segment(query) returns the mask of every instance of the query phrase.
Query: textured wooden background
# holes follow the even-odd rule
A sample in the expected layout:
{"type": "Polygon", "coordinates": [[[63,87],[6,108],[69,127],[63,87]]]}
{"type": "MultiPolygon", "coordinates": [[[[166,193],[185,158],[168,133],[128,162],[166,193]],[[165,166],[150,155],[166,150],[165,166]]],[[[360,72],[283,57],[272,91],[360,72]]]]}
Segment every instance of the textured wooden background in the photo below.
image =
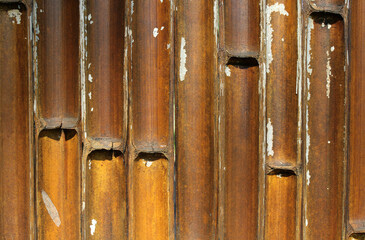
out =
{"type": "Polygon", "coordinates": [[[0,0],[0,239],[53,239],[192,240],[365,240],[365,78],[365,0],[0,0]]]}

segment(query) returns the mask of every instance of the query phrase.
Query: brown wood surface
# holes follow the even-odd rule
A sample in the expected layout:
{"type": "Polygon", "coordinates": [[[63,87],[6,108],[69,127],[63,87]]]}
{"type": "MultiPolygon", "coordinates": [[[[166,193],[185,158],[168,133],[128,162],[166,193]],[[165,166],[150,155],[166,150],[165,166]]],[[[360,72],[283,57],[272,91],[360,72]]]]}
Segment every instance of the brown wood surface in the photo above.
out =
{"type": "Polygon", "coordinates": [[[293,172],[274,172],[274,174],[266,176],[266,198],[265,227],[265,239],[270,240],[294,240],[296,235],[296,195],[297,197],[296,188],[297,190],[296,176],[291,174],[293,172]]]}
{"type": "Polygon", "coordinates": [[[86,73],[85,79],[86,85],[86,91],[87,135],[91,138],[107,138],[114,142],[119,141],[126,142],[125,130],[126,126],[125,121],[125,91],[123,77],[124,49],[125,19],[125,1],[121,0],[92,0],[87,2],[86,6],[87,10],[85,23],[87,24],[87,49],[87,60],[85,65],[86,73]]]}
{"type": "Polygon", "coordinates": [[[365,50],[364,46],[365,36],[365,24],[364,20],[365,6],[365,2],[360,0],[353,0],[351,6],[352,6],[350,19],[351,23],[350,48],[350,70],[351,74],[350,85],[350,124],[349,131],[350,135],[349,142],[349,206],[349,223],[353,229],[354,232],[365,232],[365,147],[365,126],[364,122],[365,118],[365,82],[364,84],[365,70],[364,64],[365,56],[365,50]]]}
{"type": "Polygon", "coordinates": [[[193,239],[197,240],[210,239],[214,236],[216,209],[214,205],[216,196],[215,187],[214,158],[214,81],[216,76],[214,68],[216,59],[215,46],[213,1],[193,0],[195,1],[179,0],[176,11],[177,17],[176,45],[175,52],[177,92],[176,101],[176,137],[177,171],[176,175],[177,187],[176,203],[177,207],[177,231],[176,235],[178,240],[193,239]]]}
{"type": "Polygon", "coordinates": [[[127,240],[127,200],[126,165],[121,153],[117,151],[111,151],[99,150],[91,153],[88,158],[86,167],[87,171],[86,184],[86,202],[85,206],[86,216],[85,226],[86,230],[86,239],[114,239],[127,240]]]}
{"type": "Polygon", "coordinates": [[[142,0],[135,4],[132,15],[132,61],[131,59],[132,75],[130,80],[131,90],[131,117],[132,127],[131,132],[132,143],[134,147],[140,151],[149,152],[164,150],[169,143],[170,123],[169,125],[170,113],[170,78],[171,74],[170,53],[172,49],[170,18],[170,1],[157,1],[142,0]]]}
{"type": "Polygon", "coordinates": [[[28,47],[28,27],[27,12],[24,5],[20,4],[8,4],[0,3],[0,144],[0,239],[28,239],[30,235],[30,205],[31,207],[30,196],[31,187],[30,184],[30,147],[29,100],[28,47]]]}
{"type": "Polygon", "coordinates": [[[133,193],[131,201],[133,201],[133,209],[130,209],[131,219],[133,222],[132,234],[131,239],[146,240],[152,239],[159,240],[165,240],[169,239],[169,209],[168,176],[168,163],[167,159],[152,155],[145,155],[137,158],[133,165],[133,185],[132,189],[133,193]]]}
{"type": "Polygon", "coordinates": [[[305,221],[304,237],[309,240],[316,239],[342,239],[342,202],[344,191],[343,187],[345,114],[345,72],[344,26],[342,18],[338,15],[327,13],[313,13],[309,19],[307,41],[307,62],[306,107],[306,131],[305,160],[306,164],[305,171],[304,213],[305,221]]]}
{"type": "Polygon", "coordinates": [[[225,237],[230,240],[239,239],[257,239],[258,213],[258,179],[259,157],[259,104],[258,87],[259,69],[257,60],[250,58],[248,59],[231,59],[226,67],[225,86],[224,96],[225,100],[225,173],[226,177],[225,188],[225,237]]]}
{"type": "Polygon", "coordinates": [[[224,14],[225,48],[228,53],[235,56],[255,55],[259,52],[260,42],[260,5],[260,1],[254,0],[224,0],[224,14]]]}
{"type": "Polygon", "coordinates": [[[298,60],[297,37],[297,0],[268,0],[266,8],[266,74],[266,135],[267,139],[266,144],[266,161],[269,166],[273,168],[292,168],[296,167],[297,157],[298,100],[297,87],[297,64],[298,60]]]}
{"type": "Polygon", "coordinates": [[[75,130],[57,130],[45,130],[40,133],[38,143],[38,153],[36,173],[37,179],[37,239],[62,240],[66,239],[75,240],[81,237],[80,215],[81,183],[80,165],[81,163],[79,149],[80,148],[78,135],[75,130]]]}
{"type": "Polygon", "coordinates": [[[38,116],[42,125],[46,125],[48,129],[61,126],[66,128],[75,127],[79,118],[79,61],[79,2],[74,0],[38,0],[34,2],[35,6],[34,36],[35,40],[34,56],[35,60],[35,79],[36,83],[38,116]]]}

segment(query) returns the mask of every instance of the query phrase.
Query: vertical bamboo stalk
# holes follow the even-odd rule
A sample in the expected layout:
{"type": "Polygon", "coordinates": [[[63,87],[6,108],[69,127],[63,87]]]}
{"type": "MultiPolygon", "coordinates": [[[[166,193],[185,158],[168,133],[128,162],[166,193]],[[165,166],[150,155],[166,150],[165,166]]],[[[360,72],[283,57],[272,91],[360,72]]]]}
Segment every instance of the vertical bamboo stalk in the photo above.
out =
{"type": "Polygon", "coordinates": [[[363,14],[365,10],[365,1],[353,0],[351,5],[350,50],[350,71],[351,75],[350,88],[350,118],[349,171],[349,205],[348,209],[349,213],[349,223],[354,233],[365,232],[365,185],[363,184],[365,181],[365,127],[363,123],[365,119],[365,85],[363,81],[365,74],[365,69],[363,63],[365,59],[365,49],[363,45],[365,38],[365,27],[363,19],[363,14]]]}
{"type": "Polygon", "coordinates": [[[225,48],[229,55],[239,56],[250,55],[254,56],[259,52],[259,48],[260,42],[259,38],[260,34],[260,8],[259,1],[255,0],[247,0],[243,1],[239,0],[228,0],[224,2],[224,14],[225,48]]]}
{"type": "Polygon", "coordinates": [[[176,121],[177,180],[177,193],[176,197],[177,211],[177,239],[210,239],[215,236],[216,202],[216,193],[215,188],[216,184],[214,144],[214,86],[216,74],[215,69],[217,59],[216,50],[216,30],[218,26],[213,23],[218,20],[214,12],[214,2],[198,0],[194,1],[178,0],[176,12],[177,16],[176,45],[176,70],[177,76],[176,121]]]}
{"type": "Polygon", "coordinates": [[[170,99],[171,59],[170,55],[172,48],[170,17],[170,13],[171,5],[170,1],[152,1],[144,0],[136,4],[132,10],[132,56],[131,69],[132,73],[130,81],[131,89],[131,120],[133,128],[131,128],[131,139],[133,147],[140,151],[149,152],[166,150],[169,143],[171,130],[170,125],[170,99]]]}
{"type": "Polygon", "coordinates": [[[259,69],[257,61],[253,58],[243,59],[238,59],[234,58],[229,61],[226,67],[226,72],[224,92],[225,104],[225,168],[225,214],[224,219],[225,237],[228,239],[257,239],[258,213],[258,182],[259,154],[259,104],[258,87],[259,69]]]}
{"type": "Polygon", "coordinates": [[[268,175],[266,181],[266,204],[265,227],[265,239],[291,240],[296,238],[296,199],[296,192],[297,188],[296,177],[291,171],[279,173],[273,172],[273,174],[268,175]]]}
{"type": "Polygon", "coordinates": [[[305,166],[304,213],[305,222],[304,235],[305,239],[342,239],[342,201],[344,192],[343,185],[344,151],[345,123],[345,59],[344,26],[342,16],[329,13],[312,13],[308,20],[307,49],[307,68],[305,113],[306,117],[305,166]]]}
{"type": "Polygon", "coordinates": [[[298,97],[297,92],[297,63],[298,59],[297,40],[297,0],[267,0],[266,11],[266,42],[267,46],[266,53],[266,97],[267,149],[266,163],[273,168],[287,168],[292,169],[296,168],[297,156],[298,97]]]}
{"type": "Polygon", "coordinates": [[[99,150],[91,153],[88,158],[87,162],[86,187],[86,228],[86,239],[119,239],[123,240],[127,239],[127,200],[126,165],[121,153],[117,151],[111,151],[99,150]]]}
{"type": "Polygon", "coordinates": [[[296,201],[298,192],[296,177],[298,166],[298,152],[299,148],[297,143],[298,135],[298,126],[299,114],[298,103],[300,88],[298,67],[300,64],[298,52],[298,24],[300,13],[298,13],[298,0],[281,0],[279,1],[267,0],[265,9],[266,27],[266,98],[265,102],[266,110],[266,168],[269,174],[266,176],[265,197],[265,216],[264,239],[296,239],[297,207],[296,201]]]}
{"type": "Polygon", "coordinates": [[[81,193],[80,174],[80,153],[79,138],[76,130],[60,130],[45,130],[40,133],[38,143],[38,155],[37,172],[38,176],[37,191],[37,239],[80,239],[80,219],[80,197],[81,193]]]}
{"type": "Polygon", "coordinates": [[[168,160],[159,154],[152,155],[148,154],[141,154],[135,161],[133,165],[133,188],[132,186],[133,196],[132,198],[133,206],[130,210],[132,216],[133,226],[133,239],[146,240],[150,239],[163,240],[169,239],[169,194],[168,167],[169,163],[168,160]]]}
{"type": "Polygon", "coordinates": [[[129,230],[132,239],[172,239],[174,235],[173,230],[173,176],[172,131],[172,99],[173,59],[171,54],[173,50],[172,31],[172,1],[150,1],[144,0],[130,6],[130,22],[128,29],[130,40],[131,60],[129,64],[130,70],[129,86],[130,114],[129,128],[130,134],[128,151],[129,163],[129,203],[130,209],[129,230]]]}
{"type": "Polygon", "coordinates": [[[92,0],[87,2],[86,9],[87,7],[86,22],[87,26],[86,30],[87,34],[86,48],[87,52],[86,71],[86,106],[87,120],[86,125],[88,137],[94,139],[106,138],[113,142],[117,141],[125,143],[126,134],[125,107],[125,88],[123,78],[124,52],[125,12],[125,1],[115,0],[107,0],[103,1],[97,0],[92,0]]]}
{"type": "Polygon", "coordinates": [[[37,122],[41,127],[54,128],[58,127],[69,128],[75,128],[79,119],[79,66],[79,6],[78,1],[72,0],[36,0],[34,3],[34,18],[35,48],[34,52],[35,56],[35,80],[37,96],[37,122]]]}
{"type": "Polygon", "coordinates": [[[28,40],[28,13],[24,4],[17,3],[0,3],[0,102],[0,201],[0,239],[29,239],[31,232],[29,226],[32,218],[30,214],[32,205],[30,197],[31,195],[30,174],[31,170],[30,155],[30,117],[29,85],[28,40]]]}

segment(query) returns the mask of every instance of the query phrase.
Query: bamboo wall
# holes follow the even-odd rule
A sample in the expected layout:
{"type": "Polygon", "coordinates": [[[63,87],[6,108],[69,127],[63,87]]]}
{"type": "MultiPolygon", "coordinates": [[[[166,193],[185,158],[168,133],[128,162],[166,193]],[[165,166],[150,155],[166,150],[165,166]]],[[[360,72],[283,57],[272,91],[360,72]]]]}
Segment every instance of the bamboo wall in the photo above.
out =
{"type": "Polygon", "coordinates": [[[356,240],[365,239],[365,67],[365,2],[361,0],[16,0],[0,0],[0,239],[40,239],[211,240],[267,239],[274,240],[356,240]]]}

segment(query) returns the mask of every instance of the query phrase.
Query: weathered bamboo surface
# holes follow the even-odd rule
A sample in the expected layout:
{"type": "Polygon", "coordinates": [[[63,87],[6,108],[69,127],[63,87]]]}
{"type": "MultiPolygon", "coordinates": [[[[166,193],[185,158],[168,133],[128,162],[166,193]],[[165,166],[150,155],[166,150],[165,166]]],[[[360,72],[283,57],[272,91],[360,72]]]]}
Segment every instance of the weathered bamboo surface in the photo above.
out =
{"type": "Polygon", "coordinates": [[[38,0],[33,2],[34,8],[33,14],[34,18],[34,41],[34,58],[35,90],[37,94],[35,98],[36,104],[37,123],[42,127],[51,128],[59,127],[70,128],[75,127],[79,119],[80,108],[79,87],[79,9],[78,2],[69,0],[38,0]]]}
{"type": "Polygon", "coordinates": [[[98,150],[91,153],[87,159],[86,190],[86,201],[84,206],[86,213],[86,223],[89,228],[86,232],[86,239],[127,239],[127,171],[125,161],[121,152],[115,151],[98,150]]]}
{"type": "Polygon", "coordinates": [[[37,176],[37,189],[36,193],[37,197],[37,239],[79,239],[81,235],[80,231],[81,221],[80,197],[81,193],[80,185],[80,163],[79,138],[77,132],[73,130],[57,130],[44,130],[40,133],[38,143],[38,151],[36,172],[37,176]]]}
{"type": "Polygon", "coordinates": [[[0,197],[0,239],[24,239],[28,237],[30,233],[31,209],[31,183],[30,179],[31,163],[30,149],[31,139],[30,113],[29,76],[28,70],[29,66],[28,37],[28,13],[24,4],[6,3],[0,3],[0,112],[0,197]]]}
{"type": "Polygon", "coordinates": [[[177,4],[177,20],[175,57],[176,67],[176,136],[177,170],[176,175],[177,187],[176,200],[177,210],[176,223],[177,239],[212,239],[214,236],[216,212],[215,200],[216,196],[215,186],[214,161],[214,84],[216,75],[214,71],[216,53],[214,23],[214,5],[212,1],[207,2],[202,0],[192,1],[179,0],[177,4]]]}
{"type": "Polygon", "coordinates": [[[305,105],[306,125],[305,164],[305,190],[304,197],[305,227],[304,236],[308,239],[317,239],[323,237],[330,239],[341,239],[342,233],[342,219],[343,209],[342,204],[344,191],[343,186],[345,123],[345,69],[344,24],[341,16],[329,13],[312,13],[308,20],[307,49],[307,72],[305,105]],[[327,231],[321,231],[326,227],[327,231]]]}
{"type": "Polygon", "coordinates": [[[0,0],[0,239],[68,239],[75,240],[98,239],[152,240],[265,240],[310,240],[314,239],[347,240],[365,239],[365,145],[364,108],[365,74],[364,33],[365,3],[361,0],[141,0],[0,0]]]}
{"type": "MultiPolygon", "coordinates": [[[[363,45],[363,41],[365,38],[365,31],[364,27],[363,14],[365,11],[365,2],[356,0],[351,2],[351,12],[350,19],[351,23],[350,30],[350,80],[349,93],[350,109],[349,116],[350,120],[349,125],[349,178],[348,214],[349,234],[355,233],[365,233],[365,207],[364,203],[365,199],[365,185],[361,183],[365,181],[364,177],[365,165],[365,127],[363,123],[363,120],[365,116],[365,109],[364,105],[365,97],[365,86],[363,79],[365,76],[365,69],[362,63],[365,58],[365,49],[363,45]]],[[[365,235],[361,237],[354,239],[364,239],[365,235]]]]}
{"type": "Polygon", "coordinates": [[[109,0],[105,1],[93,0],[86,3],[86,11],[85,15],[86,31],[85,36],[87,40],[85,48],[87,53],[85,68],[86,82],[85,80],[86,108],[86,129],[87,137],[92,140],[99,139],[108,139],[112,142],[121,143],[126,141],[126,137],[125,130],[126,126],[125,121],[126,110],[125,105],[125,85],[123,82],[124,50],[125,18],[125,6],[124,1],[109,0]]]}

